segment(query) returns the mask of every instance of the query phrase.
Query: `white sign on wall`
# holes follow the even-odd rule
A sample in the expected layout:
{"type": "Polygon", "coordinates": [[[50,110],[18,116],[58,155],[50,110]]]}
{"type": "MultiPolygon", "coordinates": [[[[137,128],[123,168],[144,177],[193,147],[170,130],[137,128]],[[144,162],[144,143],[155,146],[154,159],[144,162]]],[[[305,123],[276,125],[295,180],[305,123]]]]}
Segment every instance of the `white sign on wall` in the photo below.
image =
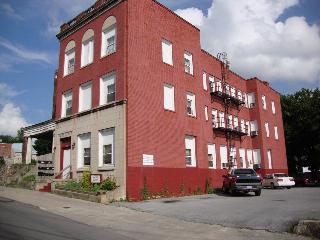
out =
{"type": "Polygon", "coordinates": [[[153,155],[143,154],[143,165],[154,165],[154,157],[153,155]]]}

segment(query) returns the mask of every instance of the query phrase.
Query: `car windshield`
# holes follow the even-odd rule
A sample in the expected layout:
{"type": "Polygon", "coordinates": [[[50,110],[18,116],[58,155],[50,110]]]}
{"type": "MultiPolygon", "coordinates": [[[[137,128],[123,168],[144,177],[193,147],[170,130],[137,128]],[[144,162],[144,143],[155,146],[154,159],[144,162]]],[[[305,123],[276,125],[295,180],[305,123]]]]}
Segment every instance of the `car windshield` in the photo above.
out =
{"type": "Polygon", "coordinates": [[[251,174],[249,175],[254,175],[256,174],[254,170],[250,169],[236,169],[235,171],[234,169],[234,174],[237,175],[246,175],[251,174]]]}
{"type": "Polygon", "coordinates": [[[288,177],[288,175],[281,173],[279,174],[274,174],[275,177],[288,177]]]}

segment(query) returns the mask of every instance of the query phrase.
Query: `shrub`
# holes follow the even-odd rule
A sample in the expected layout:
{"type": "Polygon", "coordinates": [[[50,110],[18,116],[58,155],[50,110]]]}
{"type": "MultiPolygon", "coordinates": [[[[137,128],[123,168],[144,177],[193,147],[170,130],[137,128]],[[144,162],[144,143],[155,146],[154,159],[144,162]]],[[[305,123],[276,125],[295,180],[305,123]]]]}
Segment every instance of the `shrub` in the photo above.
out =
{"type": "Polygon", "coordinates": [[[30,175],[23,177],[23,181],[28,182],[30,182],[35,181],[36,177],[35,175],[30,175]]]}
{"type": "Polygon", "coordinates": [[[100,185],[100,189],[103,190],[111,191],[117,188],[117,184],[116,184],[115,180],[112,179],[108,177],[108,178],[105,179],[100,185]]]}
{"type": "Polygon", "coordinates": [[[144,178],[144,182],[143,187],[140,192],[142,199],[145,200],[150,199],[150,194],[147,184],[147,180],[145,176],[144,178]]]}
{"type": "Polygon", "coordinates": [[[81,189],[81,187],[79,183],[75,181],[70,181],[72,182],[69,182],[63,186],[64,189],[69,190],[77,190],[81,189]]]}
{"type": "Polygon", "coordinates": [[[80,181],[81,188],[85,190],[89,190],[92,186],[91,184],[90,177],[91,173],[89,171],[85,171],[85,173],[84,171],[82,177],[80,181]]]}

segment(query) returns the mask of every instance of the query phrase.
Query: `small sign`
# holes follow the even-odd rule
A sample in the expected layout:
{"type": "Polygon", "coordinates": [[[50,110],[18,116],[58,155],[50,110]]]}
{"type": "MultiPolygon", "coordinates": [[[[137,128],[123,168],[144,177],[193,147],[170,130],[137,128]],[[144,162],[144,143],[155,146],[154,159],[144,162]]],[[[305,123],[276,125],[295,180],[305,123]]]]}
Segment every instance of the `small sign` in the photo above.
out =
{"type": "Polygon", "coordinates": [[[153,155],[143,154],[143,165],[154,165],[154,157],[153,155]]]}
{"type": "Polygon", "coordinates": [[[102,179],[102,175],[100,174],[92,174],[91,173],[90,178],[92,184],[97,183],[101,183],[102,179]]]}

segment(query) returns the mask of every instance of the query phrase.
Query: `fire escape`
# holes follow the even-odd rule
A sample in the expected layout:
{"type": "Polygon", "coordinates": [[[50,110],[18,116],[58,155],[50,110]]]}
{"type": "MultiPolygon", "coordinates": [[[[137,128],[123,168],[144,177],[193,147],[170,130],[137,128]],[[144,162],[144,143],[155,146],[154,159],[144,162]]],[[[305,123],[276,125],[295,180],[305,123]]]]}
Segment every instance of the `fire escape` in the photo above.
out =
{"type": "Polygon", "coordinates": [[[228,170],[237,165],[236,164],[236,158],[233,157],[234,144],[236,139],[240,139],[240,142],[242,137],[247,135],[247,129],[244,130],[242,126],[240,127],[239,118],[237,126],[233,126],[233,118],[230,122],[229,113],[229,109],[234,106],[239,112],[241,108],[245,103],[242,98],[237,97],[235,91],[233,95],[228,84],[230,62],[228,61],[227,54],[224,52],[218,54],[217,57],[220,61],[221,67],[221,81],[210,82],[210,93],[213,101],[215,99],[219,101],[223,104],[224,108],[224,113],[223,117],[217,115],[216,119],[213,119],[213,131],[219,133],[224,134],[226,139],[227,145],[227,151],[228,161],[227,166],[228,170]]]}

